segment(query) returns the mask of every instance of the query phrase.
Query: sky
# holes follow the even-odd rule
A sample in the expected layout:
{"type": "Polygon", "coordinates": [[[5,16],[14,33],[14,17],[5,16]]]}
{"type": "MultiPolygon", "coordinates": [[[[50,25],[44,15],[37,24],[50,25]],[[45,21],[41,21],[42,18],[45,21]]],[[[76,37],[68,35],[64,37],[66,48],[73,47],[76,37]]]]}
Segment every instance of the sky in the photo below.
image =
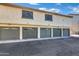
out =
{"type": "Polygon", "coordinates": [[[28,7],[36,9],[43,10],[47,11],[52,12],[63,14],[79,14],[79,3],[15,3],[18,5],[25,6],[23,7],[28,7]]]}

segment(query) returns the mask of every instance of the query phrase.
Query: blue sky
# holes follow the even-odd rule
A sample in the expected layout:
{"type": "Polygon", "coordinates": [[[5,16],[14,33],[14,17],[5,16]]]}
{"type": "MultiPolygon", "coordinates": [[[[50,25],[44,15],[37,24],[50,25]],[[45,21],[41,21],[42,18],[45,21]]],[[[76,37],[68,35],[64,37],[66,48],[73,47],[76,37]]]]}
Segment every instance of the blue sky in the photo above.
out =
{"type": "Polygon", "coordinates": [[[21,6],[33,8],[47,11],[52,12],[54,12],[62,14],[74,14],[72,13],[77,14],[79,14],[79,3],[17,3],[17,5],[21,5],[21,6]]]}

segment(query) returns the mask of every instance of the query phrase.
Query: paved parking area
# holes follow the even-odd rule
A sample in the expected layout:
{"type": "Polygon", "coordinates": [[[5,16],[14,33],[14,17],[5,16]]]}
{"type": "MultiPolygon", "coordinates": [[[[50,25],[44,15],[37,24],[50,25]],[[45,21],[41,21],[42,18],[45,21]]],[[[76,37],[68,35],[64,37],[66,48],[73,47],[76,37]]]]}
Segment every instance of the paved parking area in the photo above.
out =
{"type": "Polygon", "coordinates": [[[79,38],[62,38],[64,39],[59,39],[55,40],[57,39],[53,40],[54,39],[50,40],[52,39],[46,40],[35,41],[25,42],[12,43],[4,44],[0,44],[0,55],[2,56],[6,55],[7,56],[79,56],[79,38]]]}

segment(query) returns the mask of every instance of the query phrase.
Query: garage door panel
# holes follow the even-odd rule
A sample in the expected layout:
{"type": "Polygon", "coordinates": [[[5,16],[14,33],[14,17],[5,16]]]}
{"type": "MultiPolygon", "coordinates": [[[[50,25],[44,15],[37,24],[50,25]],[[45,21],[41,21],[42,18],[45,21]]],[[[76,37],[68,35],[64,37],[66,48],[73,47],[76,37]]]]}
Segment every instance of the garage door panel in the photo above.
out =
{"type": "Polygon", "coordinates": [[[53,37],[61,37],[62,33],[61,29],[59,28],[53,28],[53,37]]]}
{"type": "Polygon", "coordinates": [[[41,28],[40,31],[40,37],[43,38],[47,38],[51,37],[51,29],[49,28],[41,28]]]}
{"type": "Polygon", "coordinates": [[[15,40],[19,39],[19,29],[17,28],[0,28],[0,40],[15,40]]]}
{"type": "Polygon", "coordinates": [[[23,39],[32,38],[37,38],[37,28],[23,28],[23,39]]]}
{"type": "Polygon", "coordinates": [[[70,30],[68,29],[63,29],[63,36],[70,36],[70,30]]]}

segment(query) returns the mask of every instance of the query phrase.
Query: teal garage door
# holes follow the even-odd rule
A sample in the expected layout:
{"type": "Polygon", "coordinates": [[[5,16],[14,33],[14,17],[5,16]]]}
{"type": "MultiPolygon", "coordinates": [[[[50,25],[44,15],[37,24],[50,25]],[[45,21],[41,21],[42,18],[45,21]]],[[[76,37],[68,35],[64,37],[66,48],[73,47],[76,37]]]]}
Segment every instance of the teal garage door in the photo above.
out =
{"type": "Polygon", "coordinates": [[[6,27],[4,28],[0,28],[0,40],[15,40],[19,39],[19,28],[10,28],[6,27]]]}
{"type": "Polygon", "coordinates": [[[47,38],[51,37],[51,29],[49,28],[41,28],[40,31],[40,37],[43,38],[47,38]]]}
{"type": "Polygon", "coordinates": [[[37,28],[23,28],[23,39],[32,38],[37,38],[37,28]]]}
{"type": "Polygon", "coordinates": [[[62,28],[53,28],[53,37],[61,37],[62,32],[61,29],[62,28]]]}
{"type": "Polygon", "coordinates": [[[70,30],[68,29],[63,29],[63,36],[70,36],[70,30]]]}

